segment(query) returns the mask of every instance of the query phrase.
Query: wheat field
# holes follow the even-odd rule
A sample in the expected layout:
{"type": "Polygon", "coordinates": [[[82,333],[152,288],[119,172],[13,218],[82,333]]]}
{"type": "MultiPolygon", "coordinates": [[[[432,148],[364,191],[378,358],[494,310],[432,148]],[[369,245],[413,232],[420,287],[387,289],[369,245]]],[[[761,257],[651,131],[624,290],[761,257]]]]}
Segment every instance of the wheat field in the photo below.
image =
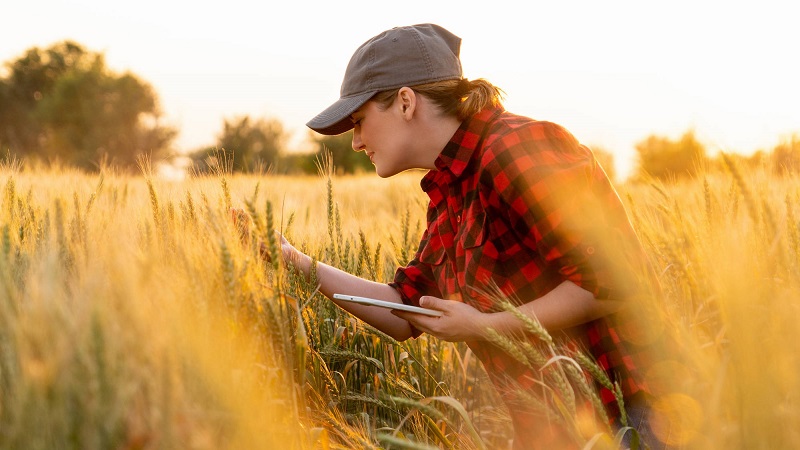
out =
{"type": "MultiPolygon", "coordinates": [[[[0,172],[0,447],[13,449],[218,449],[409,448],[506,449],[512,432],[507,415],[473,355],[463,346],[424,337],[400,343],[349,316],[316,292],[314,282],[299,277],[288,268],[261,260],[257,246],[242,244],[229,216],[230,207],[243,208],[254,218],[254,233],[276,255],[272,229],[280,230],[299,248],[317,259],[374,280],[390,281],[397,266],[412,257],[422,230],[427,200],[418,185],[421,173],[409,172],[385,181],[373,175],[301,177],[226,174],[170,182],[149,174],[131,176],[108,170],[92,175],[61,169],[35,171],[7,162],[0,172]]],[[[800,184],[797,177],[775,177],[764,171],[744,172],[731,163],[726,171],[702,173],[694,180],[668,184],[652,181],[617,187],[653,263],[661,288],[645,309],[657,333],[670,336],[675,353],[648,368],[648,383],[659,393],[655,424],[670,422],[673,426],[663,438],[676,447],[704,449],[787,449],[800,447],[800,383],[798,354],[800,305],[800,184]]],[[[593,420],[572,422],[576,442],[582,448],[615,448],[617,439],[594,410],[593,420]]],[[[542,374],[564,395],[593,397],[591,391],[572,393],[560,377],[542,374]]],[[[591,361],[579,361],[581,368],[591,374],[591,361]]]]}

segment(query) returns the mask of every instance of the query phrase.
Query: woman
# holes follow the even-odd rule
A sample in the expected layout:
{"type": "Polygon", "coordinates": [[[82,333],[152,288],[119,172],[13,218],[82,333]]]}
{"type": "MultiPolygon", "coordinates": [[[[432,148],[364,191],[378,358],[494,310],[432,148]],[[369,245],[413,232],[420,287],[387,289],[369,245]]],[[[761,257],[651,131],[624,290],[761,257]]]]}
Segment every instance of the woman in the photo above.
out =
{"type": "MultiPolygon", "coordinates": [[[[459,54],[461,39],[438,25],[426,24],[389,29],[359,46],[347,67],[339,100],[306,124],[320,134],[335,135],[353,129],[353,149],[365,152],[382,178],[413,168],[429,169],[420,186],[430,197],[426,229],[414,259],[405,267],[399,268],[392,283],[384,284],[362,279],[319,262],[316,270],[321,292],[330,299],[337,292],[441,310],[439,317],[366,306],[334,299],[339,306],[399,341],[425,333],[449,341],[465,341],[480,359],[510,409],[515,429],[515,448],[551,448],[567,443],[557,429],[541,425],[544,421],[515,397],[519,388],[532,387],[535,374],[486,341],[486,329],[521,333],[524,325],[510,312],[500,310],[489,292],[497,288],[510,297],[519,300],[518,311],[538,319],[550,333],[568,336],[577,345],[588,349],[613,380],[619,381],[627,403],[639,402],[646,394],[640,375],[640,352],[623,331],[633,328],[626,308],[638,287],[633,269],[641,263],[642,251],[617,194],[590,151],[561,126],[511,114],[500,105],[500,90],[485,80],[463,80],[459,54]]],[[[307,275],[313,260],[282,239],[283,258],[307,275]]],[[[601,393],[612,418],[619,416],[613,396],[607,391],[601,393]]]]}

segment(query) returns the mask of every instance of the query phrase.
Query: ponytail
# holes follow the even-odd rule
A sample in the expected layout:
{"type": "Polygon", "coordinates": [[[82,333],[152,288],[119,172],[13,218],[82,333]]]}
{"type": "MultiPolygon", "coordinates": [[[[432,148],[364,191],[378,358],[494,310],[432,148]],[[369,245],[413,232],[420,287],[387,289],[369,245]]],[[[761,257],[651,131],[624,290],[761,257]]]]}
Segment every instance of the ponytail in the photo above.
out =
{"type": "Polygon", "coordinates": [[[463,89],[464,93],[457,109],[457,114],[459,119],[463,120],[471,116],[488,107],[494,107],[501,106],[504,93],[502,90],[484,79],[478,79],[471,81],[463,79],[459,81],[459,90],[463,89]]]}
{"type": "MultiPolygon", "coordinates": [[[[441,110],[443,114],[456,116],[459,120],[463,120],[475,114],[488,107],[502,106],[503,91],[484,79],[469,80],[464,79],[446,80],[410,87],[416,92],[432,100],[441,110]]],[[[395,89],[377,93],[373,98],[382,108],[387,109],[394,101],[399,89],[395,89]]]]}

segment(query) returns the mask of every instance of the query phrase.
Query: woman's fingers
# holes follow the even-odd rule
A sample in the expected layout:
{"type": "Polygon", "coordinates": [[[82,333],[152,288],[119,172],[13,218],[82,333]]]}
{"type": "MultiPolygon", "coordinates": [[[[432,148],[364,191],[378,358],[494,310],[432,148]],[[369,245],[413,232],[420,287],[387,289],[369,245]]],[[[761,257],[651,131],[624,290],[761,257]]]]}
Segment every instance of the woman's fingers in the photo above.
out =
{"type": "Polygon", "coordinates": [[[240,239],[244,245],[249,244],[250,238],[250,230],[252,221],[249,215],[241,208],[231,208],[230,211],[231,217],[236,228],[239,234],[240,239]]]}
{"type": "MultiPolygon", "coordinates": [[[[250,242],[252,223],[251,217],[242,208],[231,208],[230,211],[231,218],[239,234],[242,243],[247,246],[250,242]]],[[[284,260],[291,259],[296,251],[292,245],[288,241],[279,231],[275,230],[275,236],[280,244],[280,252],[284,260]]],[[[260,256],[268,262],[272,262],[272,256],[268,244],[263,241],[259,241],[258,248],[260,256]]]]}

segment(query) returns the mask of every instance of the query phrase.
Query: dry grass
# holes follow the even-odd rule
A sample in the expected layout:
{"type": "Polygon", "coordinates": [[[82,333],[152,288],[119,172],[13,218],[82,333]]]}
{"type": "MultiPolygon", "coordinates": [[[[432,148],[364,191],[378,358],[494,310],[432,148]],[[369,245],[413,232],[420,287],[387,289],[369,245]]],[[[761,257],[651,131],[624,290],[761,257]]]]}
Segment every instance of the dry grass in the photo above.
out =
{"type": "MultiPolygon", "coordinates": [[[[389,281],[397,264],[414,253],[427,204],[416,172],[385,180],[372,176],[334,178],[331,184],[321,177],[221,176],[174,182],[109,173],[93,177],[66,170],[35,174],[8,164],[0,172],[0,448],[403,448],[504,448],[511,433],[505,413],[471,353],[465,347],[425,338],[400,344],[337,310],[306,281],[259,260],[255,246],[242,246],[227,213],[228,204],[250,210],[263,237],[273,228],[284,230],[296,245],[316,257],[371,279],[389,281]]],[[[673,336],[680,355],[651,366],[648,380],[662,395],[655,428],[672,419],[671,443],[689,448],[797,448],[800,444],[800,385],[796,322],[800,306],[800,189],[797,178],[775,178],[762,172],[744,173],[733,167],[726,173],[706,173],[697,180],[667,186],[655,183],[619,187],[658,273],[664,293],[647,306],[654,328],[673,336]]],[[[565,393],[564,373],[555,371],[545,381],[565,393]]],[[[583,431],[575,435],[588,442],[594,436],[583,431]]],[[[591,440],[596,449],[610,440],[591,440]]]]}

